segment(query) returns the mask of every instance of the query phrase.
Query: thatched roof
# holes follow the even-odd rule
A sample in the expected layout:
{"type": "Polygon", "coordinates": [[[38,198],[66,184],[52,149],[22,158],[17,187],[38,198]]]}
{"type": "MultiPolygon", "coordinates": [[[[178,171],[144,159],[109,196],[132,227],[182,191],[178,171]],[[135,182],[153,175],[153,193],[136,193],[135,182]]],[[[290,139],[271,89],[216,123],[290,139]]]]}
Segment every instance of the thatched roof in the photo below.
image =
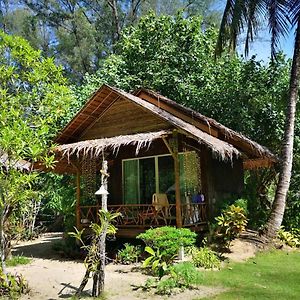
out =
{"type": "Polygon", "coordinates": [[[102,156],[103,151],[110,150],[115,154],[118,152],[121,146],[132,145],[136,145],[136,156],[139,152],[141,148],[149,148],[153,140],[164,137],[165,137],[172,132],[164,131],[157,132],[141,133],[137,134],[129,135],[118,136],[110,138],[106,138],[90,140],[80,141],[75,143],[65,144],[57,147],[56,151],[61,153],[63,156],[67,156],[68,158],[72,155],[81,156],[102,156]]]}
{"type": "Polygon", "coordinates": [[[256,166],[270,164],[276,161],[276,157],[266,148],[238,133],[228,128],[214,120],[181,105],[155,92],[143,89],[131,94],[116,88],[111,87],[107,85],[104,85],[93,94],[91,98],[63,130],[56,139],[56,142],[63,145],[57,148],[61,155],[65,157],[75,153],[82,153],[86,155],[93,153],[99,153],[105,148],[111,148],[114,152],[122,145],[126,145],[126,140],[136,144],[138,149],[144,144],[144,139],[148,139],[153,140],[151,136],[159,137],[161,133],[155,132],[140,132],[139,134],[127,136],[117,136],[110,138],[101,138],[96,140],[80,141],[80,136],[92,126],[100,117],[106,113],[113,104],[120,99],[126,100],[136,105],[168,123],[174,129],[206,146],[217,156],[223,160],[230,159],[234,156],[242,156],[244,160],[251,159],[252,166],[256,166]]]}
{"type": "Polygon", "coordinates": [[[242,134],[235,131],[225,126],[213,119],[205,116],[202,114],[184,106],[154,91],[142,88],[134,92],[135,95],[143,97],[142,94],[143,93],[147,94],[156,99],[158,107],[162,107],[162,103],[168,104],[164,109],[172,108],[189,116],[195,121],[199,121],[207,125],[210,130],[215,129],[221,134],[223,135],[222,139],[233,145],[237,148],[245,152],[250,151],[258,156],[263,156],[271,158],[276,160],[276,158],[272,152],[267,148],[254,141],[251,140],[242,134]]]}

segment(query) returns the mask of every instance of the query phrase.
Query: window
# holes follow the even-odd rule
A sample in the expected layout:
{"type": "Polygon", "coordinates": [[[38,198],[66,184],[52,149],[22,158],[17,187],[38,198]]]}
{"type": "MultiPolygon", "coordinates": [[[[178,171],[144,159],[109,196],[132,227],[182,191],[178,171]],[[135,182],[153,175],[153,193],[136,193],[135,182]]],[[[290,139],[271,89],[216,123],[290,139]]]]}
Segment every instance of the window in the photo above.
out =
{"type": "MultiPolygon", "coordinates": [[[[123,200],[124,204],[152,204],[152,193],[164,193],[168,194],[169,203],[175,203],[175,187],[174,166],[174,162],[171,155],[162,155],[158,156],[123,160],[123,200]]],[[[196,152],[179,153],[180,173],[180,180],[181,198],[185,199],[188,193],[192,194],[196,193],[199,188],[199,179],[200,169],[196,166],[199,166],[199,159],[196,152]]]]}

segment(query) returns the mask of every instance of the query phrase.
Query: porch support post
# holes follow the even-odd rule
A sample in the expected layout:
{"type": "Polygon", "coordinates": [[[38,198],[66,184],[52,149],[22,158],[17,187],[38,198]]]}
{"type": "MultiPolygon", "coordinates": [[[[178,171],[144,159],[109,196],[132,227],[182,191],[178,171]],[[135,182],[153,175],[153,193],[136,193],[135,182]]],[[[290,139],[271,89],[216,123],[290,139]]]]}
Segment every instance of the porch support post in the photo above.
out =
{"type": "Polygon", "coordinates": [[[180,171],[179,164],[178,153],[177,151],[176,158],[174,158],[174,163],[175,181],[175,189],[176,207],[176,224],[178,228],[181,228],[182,226],[181,206],[180,191],[180,171]]]}
{"type": "Polygon", "coordinates": [[[175,189],[176,209],[176,226],[179,228],[183,227],[182,226],[182,221],[181,206],[180,185],[180,169],[178,151],[178,134],[176,130],[174,130],[173,133],[173,143],[171,147],[165,138],[163,138],[163,140],[166,146],[170,152],[174,160],[174,164],[175,182],[175,189]]]}
{"type": "Polygon", "coordinates": [[[81,175],[79,170],[77,170],[76,179],[76,226],[79,230],[80,228],[80,223],[81,225],[80,218],[80,192],[81,194],[80,187],[80,179],[81,175]]]}

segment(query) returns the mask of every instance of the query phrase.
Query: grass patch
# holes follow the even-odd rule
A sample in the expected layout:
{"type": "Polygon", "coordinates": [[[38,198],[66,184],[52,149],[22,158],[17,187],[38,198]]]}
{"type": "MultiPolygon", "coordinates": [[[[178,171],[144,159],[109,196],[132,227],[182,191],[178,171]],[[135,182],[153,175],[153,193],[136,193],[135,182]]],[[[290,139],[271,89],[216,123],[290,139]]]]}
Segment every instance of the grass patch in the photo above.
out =
{"type": "Polygon", "coordinates": [[[223,270],[216,272],[204,272],[204,285],[222,286],[229,289],[229,290],[216,296],[205,299],[214,299],[218,300],[235,299],[300,299],[300,286],[299,282],[300,274],[300,251],[291,252],[277,251],[273,251],[268,253],[262,253],[244,263],[229,263],[223,270]]]}
{"type": "Polygon", "coordinates": [[[25,265],[31,263],[31,259],[27,257],[16,255],[18,256],[12,256],[10,259],[6,260],[6,265],[9,267],[14,267],[18,265],[25,265]]]}

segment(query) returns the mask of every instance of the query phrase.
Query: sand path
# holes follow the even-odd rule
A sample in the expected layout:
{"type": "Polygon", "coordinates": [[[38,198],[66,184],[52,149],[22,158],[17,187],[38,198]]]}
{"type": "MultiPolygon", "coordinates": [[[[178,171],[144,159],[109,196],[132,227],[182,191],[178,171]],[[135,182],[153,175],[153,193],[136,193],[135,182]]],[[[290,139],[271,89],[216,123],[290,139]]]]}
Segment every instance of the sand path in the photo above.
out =
{"type": "MultiPolygon", "coordinates": [[[[28,299],[39,300],[67,299],[72,297],[80,283],[85,272],[85,268],[82,262],[62,259],[52,250],[53,243],[61,239],[61,234],[46,234],[34,241],[21,243],[13,248],[14,255],[21,254],[28,257],[32,257],[32,261],[29,265],[24,265],[8,268],[11,273],[21,273],[25,277],[29,284],[31,291],[29,295],[22,296],[22,300],[28,299]]],[[[221,292],[219,288],[200,287],[199,290],[189,290],[183,293],[170,297],[163,297],[139,291],[132,291],[132,285],[136,285],[143,284],[148,277],[138,272],[131,272],[132,267],[126,266],[109,264],[106,268],[106,274],[105,285],[106,295],[108,300],[131,300],[152,299],[156,300],[169,299],[177,300],[182,299],[188,300],[191,299],[198,299],[221,292]]],[[[85,290],[88,295],[91,291],[91,279],[85,290]]]]}

